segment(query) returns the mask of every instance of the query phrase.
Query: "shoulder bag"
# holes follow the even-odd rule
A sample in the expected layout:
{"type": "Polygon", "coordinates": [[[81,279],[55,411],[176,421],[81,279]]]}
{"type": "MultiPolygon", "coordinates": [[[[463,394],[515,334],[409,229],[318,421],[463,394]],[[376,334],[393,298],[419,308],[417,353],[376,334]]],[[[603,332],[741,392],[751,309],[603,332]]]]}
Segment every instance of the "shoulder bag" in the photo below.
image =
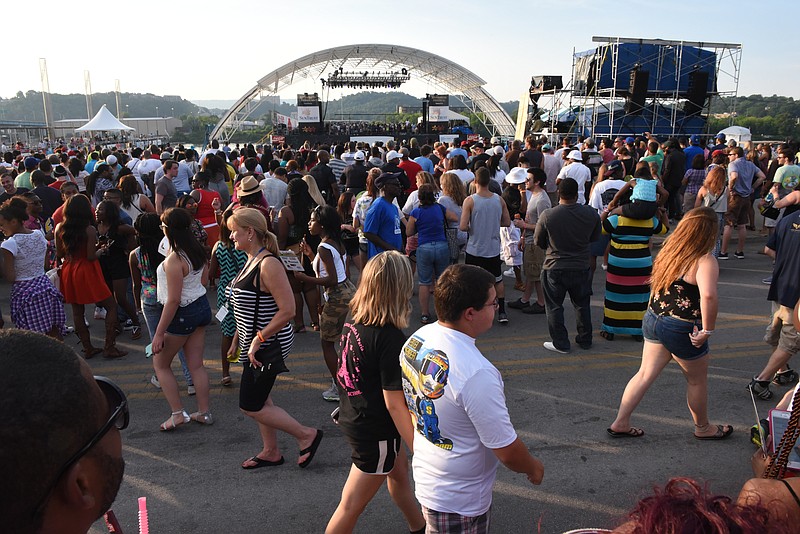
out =
{"type": "MultiPolygon", "coordinates": [[[[258,350],[255,355],[256,360],[263,364],[261,367],[253,367],[253,372],[256,383],[263,375],[277,375],[289,371],[285,364],[282,352],[282,347],[275,333],[258,350]]],[[[257,270],[254,287],[256,291],[255,314],[253,328],[253,336],[256,337],[259,329],[257,325],[257,315],[259,310],[260,288],[260,266],[263,258],[255,269],[257,270]]]]}

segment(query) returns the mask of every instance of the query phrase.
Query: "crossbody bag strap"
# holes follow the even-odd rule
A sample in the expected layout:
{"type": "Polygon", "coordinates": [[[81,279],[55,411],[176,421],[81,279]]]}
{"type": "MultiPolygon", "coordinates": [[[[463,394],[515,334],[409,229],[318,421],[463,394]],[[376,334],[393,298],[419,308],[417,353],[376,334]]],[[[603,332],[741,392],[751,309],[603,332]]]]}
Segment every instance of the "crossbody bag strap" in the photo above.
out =
{"type": "MultiPolygon", "coordinates": [[[[260,271],[263,260],[270,257],[275,257],[271,254],[268,254],[260,259],[253,270],[256,274],[254,284],[256,296],[254,313],[253,332],[253,336],[256,337],[259,330],[257,323],[257,318],[260,308],[259,309],[260,291],[260,271]]],[[[275,334],[267,339],[267,343],[274,336],[277,340],[277,334],[275,334]]]]}

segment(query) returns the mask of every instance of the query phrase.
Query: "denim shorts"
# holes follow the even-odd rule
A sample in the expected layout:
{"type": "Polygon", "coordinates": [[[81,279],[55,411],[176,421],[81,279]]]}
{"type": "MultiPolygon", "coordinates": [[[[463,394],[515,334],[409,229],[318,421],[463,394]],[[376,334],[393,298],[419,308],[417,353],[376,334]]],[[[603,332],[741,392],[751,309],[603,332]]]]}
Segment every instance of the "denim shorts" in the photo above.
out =
{"type": "Polygon", "coordinates": [[[166,332],[173,335],[186,336],[191,335],[197,328],[206,326],[211,323],[212,316],[210,306],[205,294],[184,307],[178,308],[173,319],[167,328],[166,332]]]}
{"type": "Polygon", "coordinates": [[[652,310],[648,309],[643,319],[642,327],[643,337],[649,342],[663,345],[674,356],[683,360],[693,360],[698,359],[709,353],[708,341],[704,342],[702,346],[696,347],[692,344],[689,336],[695,328],[703,328],[699,322],[691,322],[668,316],[657,315],[652,310]]]}
{"type": "Polygon", "coordinates": [[[419,246],[416,251],[417,259],[417,271],[420,285],[431,285],[435,283],[439,276],[447,267],[450,263],[449,252],[449,247],[447,241],[432,241],[419,246]]]}

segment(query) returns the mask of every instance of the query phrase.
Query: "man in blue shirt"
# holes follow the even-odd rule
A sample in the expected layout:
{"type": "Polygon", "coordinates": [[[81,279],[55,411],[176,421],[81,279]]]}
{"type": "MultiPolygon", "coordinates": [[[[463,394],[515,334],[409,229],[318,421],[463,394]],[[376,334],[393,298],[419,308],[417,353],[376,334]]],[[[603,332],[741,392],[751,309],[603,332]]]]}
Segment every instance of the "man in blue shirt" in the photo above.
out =
{"type": "Polygon", "coordinates": [[[800,295],[800,212],[795,212],[783,218],[771,235],[764,250],[765,254],[774,260],[773,275],[767,298],[772,304],[772,318],[764,340],[773,347],[773,351],[764,369],[752,379],[749,385],[755,395],[764,400],[772,399],[773,394],[769,387],[771,381],[779,385],[789,385],[798,379],[798,373],[788,368],[788,362],[800,349],[800,338],[793,322],[793,311],[800,295]]]}
{"type": "Polygon", "coordinates": [[[699,154],[704,156],[704,151],[700,144],[700,136],[695,134],[691,136],[690,141],[690,146],[684,148],[684,152],[686,159],[685,172],[692,168],[692,161],[695,156],[699,154]]]}
{"type": "Polygon", "coordinates": [[[432,161],[429,157],[432,152],[431,146],[426,144],[421,147],[420,151],[421,155],[413,160],[415,162],[422,167],[422,170],[431,174],[434,174],[434,165],[432,161]]]}
{"type": "Polygon", "coordinates": [[[746,236],[746,226],[749,220],[748,211],[750,204],[749,198],[755,188],[759,187],[766,178],[765,174],[750,161],[746,160],[741,147],[735,147],[728,150],[729,165],[727,170],[730,195],[725,220],[721,249],[718,259],[723,260],[728,260],[728,247],[731,237],[733,227],[737,225],[738,235],[737,247],[734,256],[738,259],[744,259],[744,248],[746,236]]]}
{"type": "Polygon", "coordinates": [[[364,235],[368,241],[368,259],[386,250],[393,250],[402,251],[402,233],[400,221],[400,210],[393,204],[393,200],[399,195],[401,186],[398,174],[388,173],[383,173],[375,180],[375,186],[380,190],[381,194],[371,205],[366,216],[364,226],[364,235]]]}

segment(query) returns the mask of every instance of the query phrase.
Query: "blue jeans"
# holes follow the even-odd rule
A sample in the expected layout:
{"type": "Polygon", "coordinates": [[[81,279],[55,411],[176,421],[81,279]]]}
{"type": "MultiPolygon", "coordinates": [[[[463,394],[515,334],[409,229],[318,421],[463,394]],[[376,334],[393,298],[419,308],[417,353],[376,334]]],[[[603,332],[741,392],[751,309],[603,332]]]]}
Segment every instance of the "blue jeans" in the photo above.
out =
{"type": "Polygon", "coordinates": [[[693,360],[705,356],[709,351],[709,346],[707,340],[701,347],[695,347],[691,342],[690,334],[692,334],[695,328],[702,328],[700,321],[692,322],[683,320],[667,315],[656,315],[649,307],[643,319],[642,329],[644,338],[652,343],[662,344],[674,356],[683,360],[693,360]]]}
{"type": "Polygon", "coordinates": [[[417,262],[417,271],[420,285],[431,285],[436,282],[439,276],[450,263],[448,242],[444,241],[436,241],[423,244],[418,247],[416,252],[417,262]]]}
{"type": "MultiPolygon", "coordinates": [[[[142,310],[149,333],[151,341],[157,328],[164,307],[160,303],[150,304],[142,303],[142,310]]],[[[188,385],[193,385],[193,381],[186,362],[183,349],[181,348],[178,352],[178,356],[181,364],[184,376],[188,385]]]]}
{"type": "Polygon", "coordinates": [[[542,271],[541,281],[544,294],[549,333],[555,347],[560,350],[570,350],[570,342],[567,329],[564,324],[564,311],[563,304],[568,293],[575,311],[578,334],[575,341],[580,345],[592,345],[592,328],[590,304],[590,270],[571,270],[551,269],[542,271]]]}

